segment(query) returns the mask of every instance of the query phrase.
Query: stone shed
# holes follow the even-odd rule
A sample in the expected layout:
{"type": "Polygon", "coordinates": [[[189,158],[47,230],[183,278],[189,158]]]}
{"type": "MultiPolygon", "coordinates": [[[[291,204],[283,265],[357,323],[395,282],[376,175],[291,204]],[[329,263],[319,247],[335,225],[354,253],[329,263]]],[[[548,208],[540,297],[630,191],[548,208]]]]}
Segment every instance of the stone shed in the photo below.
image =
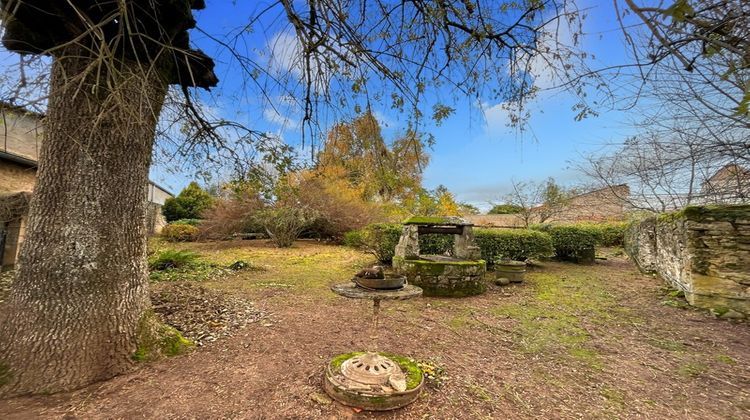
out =
{"type": "Polygon", "coordinates": [[[727,317],[750,317],[750,205],[729,206],[699,206],[686,208],[682,211],[650,217],[632,225],[626,234],[625,249],[642,271],[657,274],[677,289],[682,291],[690,305],[710,309],[719,315],[727,317]]]}

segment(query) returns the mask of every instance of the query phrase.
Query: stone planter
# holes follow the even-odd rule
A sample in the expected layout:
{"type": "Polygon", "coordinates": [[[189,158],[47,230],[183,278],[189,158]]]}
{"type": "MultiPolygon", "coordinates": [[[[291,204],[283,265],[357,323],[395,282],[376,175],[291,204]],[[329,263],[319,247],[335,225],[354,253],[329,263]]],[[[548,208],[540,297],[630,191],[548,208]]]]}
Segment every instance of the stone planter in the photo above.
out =
{"type": "Polygon", "coordinates": [[[526,263],[524,262],[508,260],[497,260],[494,265],[494,270],[496,274],[496,279],[505,278],[514,283],[519,283],[523,282],[526,269],[526,263]]]}

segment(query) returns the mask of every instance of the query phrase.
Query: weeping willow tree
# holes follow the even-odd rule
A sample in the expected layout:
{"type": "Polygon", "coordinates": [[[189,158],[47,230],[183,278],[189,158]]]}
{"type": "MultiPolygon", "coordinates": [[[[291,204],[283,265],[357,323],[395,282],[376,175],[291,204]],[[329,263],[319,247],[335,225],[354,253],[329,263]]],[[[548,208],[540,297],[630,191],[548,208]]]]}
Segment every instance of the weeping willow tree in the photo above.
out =
{"type": "MultiPolygon", "coordinates": [[[[28,231],[20,253],[18,271],[0,323],[0,395],[51,392],[76,388],[127,371],[138,342],[138,329],[149,310],[146,270],[145,188],[156,133],[174,133],[172,151],[193,160],[199,157],[217,162],[223,156],[242,162],[245,150],[258,151],[273,164],[278,144],[245,122],[217,117],[200,105],[209,98],[190,89],[215,87],[214,63],[206,54],[191,48],[187,31],[196,25],[191,10],[203,8],[203,0],[1,0],[5,49],[23,54],[21,69],[35,56],[51,57],[52,65],[44,81],[50,88],[41,103],[47,113],[36,189],[31,202],[28,231]],[[228,142],[226,133],[248,142],[228,142]]],[[[327,110],[353,110],[369,101],[387,104],[409,116],[416,131],[425,113],[439,122],[453,113],[450,105],[429,92],[436,88],[452,91],[452,99],[469,97],[500,102],[517,118],[523,117],[523,105],[538,92],[537,79],[556,79],[584,97],[581,83],[582,55],[575,46],[582,17],[571,0],[475,1],[416,0],[400,2],[373,0],[279,0],[262,7],[237,2],[237,13],[247,13],[247,24],[219,35],[200,29],[207,43],[213,43],[228,71],[242,79],[225,97],[259,98],[269,110],[289,102],[301,110],[301,128],[312,136],[323,132],[320,115],[327,110]],[[267,49],[251,36],[265,19],[286,22],[280,33],[292,41],[280,70],[258,59],[258,50],[267,49]]],[[[12,100],[24,99],[20,89],[9,89],[12,100]]],[[[24,88],[28,79],[22,72],[17,79],[24,88]]]]}

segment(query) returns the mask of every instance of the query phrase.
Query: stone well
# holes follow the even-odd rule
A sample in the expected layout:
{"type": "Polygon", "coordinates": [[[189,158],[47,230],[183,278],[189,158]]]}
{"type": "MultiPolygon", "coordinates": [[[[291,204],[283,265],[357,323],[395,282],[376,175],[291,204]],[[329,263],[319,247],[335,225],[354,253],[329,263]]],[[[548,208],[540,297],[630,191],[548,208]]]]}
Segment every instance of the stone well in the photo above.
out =
{"type": "Polygon", "coordinates": [[[394,269],[400,274],[407,276],[409,282],[422,288],[425,296],[463,297],[484,293],[487,287],[482,277],[486,271],[486,262],[480,258],[481,252],[474,242],[473,225],[459,217],[413,217],[405,221],[401,237],[395,251],[393,262],[394,269]],[[441,234],[454,235],[454,245],[450,255],[421,255],[419,247],[419,234],[441,234]]]}

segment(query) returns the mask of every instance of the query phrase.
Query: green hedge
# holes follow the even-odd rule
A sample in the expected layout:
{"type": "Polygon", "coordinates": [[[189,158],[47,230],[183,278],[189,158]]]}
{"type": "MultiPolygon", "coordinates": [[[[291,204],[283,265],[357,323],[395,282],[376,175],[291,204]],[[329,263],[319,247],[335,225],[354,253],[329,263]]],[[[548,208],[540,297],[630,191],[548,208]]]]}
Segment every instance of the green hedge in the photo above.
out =
{"type": "Polygon", "coordinates": [[[551,236],[543,232],[526,229],[477,229],[475,233],[476,242],[480,249],[483,259],[491,264],[497,259],[508,259],[520,261],[524,261],[530,258],[539,258],[553,255],[554,251],[551,236]]]}
{"type": "Polygon", "coordinates": [[[376,256],[379,261],[386,264],[391,264],[395,252],[395,248],[399,241],[402,230],[402,225],[398,224],[384,223],[375,223],[367,226],[360,231],[361,243],[360,248],[376,256]]]}
{"type": "Polygon", "coordinates": [[[420,254],[441,255],[452,251],[454,243],[454,235],[436,234],[424,234],[419,236],[420,254]]]}
{"type": "Polygon", "coordinates": [[[595,247],[599,243],[601,234],[599,229],[587,224],[581,224],[577,225],[561,225],[559,226],[547,225],[536,226],[535,228],[551,235],[556,257],[565,261],[571,261],[581,263],[590,263],[594,261],[595,253],[595,247]]]}
{"type": "Polygon", "coordinates": [[[612,223],[607,223],[595,225],[595,229],[599,229],[599,236],[597,245],[609,247],[614,246],[622,246],[624,243],[624,239],[625,233],[628,227],[628,222],[610,222],[612,223]]]}
{"type": "MultiPolygon", "coordinates": [[[[506,258],[523,261],[529,258],[536,258],[554,255],[551,237],[547,233],[523,229],[477,229],[475,233],[476,241],[482,252],[482,258],[490,263],[497,258],[506,258]]],[[[402,225],[398,224],[381,223],[369,225],[361,230],[347,232],[344,236],[345,245],[361,249],[374,255],[383,263],[391,263],[398,242],[402,231],[402,225]]],[[[453,235],[428,234],[420,236],[420,253],[425,254],[442,254],[452,249],[454,240],[453,235]]]]}
{"type": "MultiPolygon", "coordinates": [[[[597,246],[604,246],[608,247],[617,246],[622,246],[624,243],[624,237],[628,226],[628,222],[608,222],[606,223],[582,223],[567,225],[563,226],[571,227],[588,232],[590,234],[595,236],[597,246]]],[[[555,225],[545,224],[531,225],[531,229],[547,232],[551,231],[555,225]]]]}

